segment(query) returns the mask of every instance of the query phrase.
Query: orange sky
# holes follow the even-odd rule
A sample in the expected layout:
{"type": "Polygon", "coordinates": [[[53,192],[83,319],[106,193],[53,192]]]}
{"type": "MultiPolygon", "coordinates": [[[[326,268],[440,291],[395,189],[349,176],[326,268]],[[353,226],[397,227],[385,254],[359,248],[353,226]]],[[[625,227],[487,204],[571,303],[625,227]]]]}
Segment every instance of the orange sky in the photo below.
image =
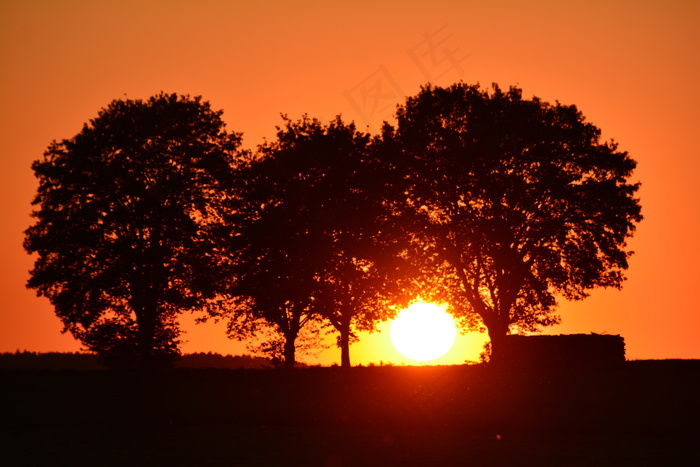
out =
{"type": "MultiPolygon", "coordinates": [[[[634,177],[642,182],[641,196],[644,218],[631,245],[635,252],[623,291],[596,291],[584,302],[560,304],[563,324],[547,331],[553,333],[595,332],[624,335],[628,358],[700,358],[700,310],[696,296],[700,287],[698,233],[700,229],[700,157],[697,140],[700,129],[700,1],[486,2],[454,1],[279,2],[187,1],[64,1],[0,0],[0,187],[3,218],[0,229],[0,351],[75,351],[81,346],[68,335],[60,335],[61,326],[49,303],[24,287],[33,260],[22,250],[23,231],[30,225],[30,203],[37,186],[30,167],[53,139],[70,138],[114,98],[146,98],[160,91],[201,95],[223,111],[229,130],[243,132],[247,148],[273,136],[281,112],[296,118],[305,113],[326,121],[338,113],[374,131],[382,120],[391,118],[395,105],[427,82],[446,86],[456,81],[520,85],[525,96],[577,105],[587,118],[602,129],[604,138],[613,138],[640,163],[634,177]]],[[[226,339],[222,325],[191,325],[187,316],[185,351],[245,352],[243,346],[226,339]]],[[[402,362],[384,332],[363,338],[351,354],[354,363],[402,362]]],[[[478,359],[479,336],[463,336],[441,363],[478,359]]],[[[337,348],[322,353],[319,361],[330,364],[340,360],[337,348]]]]}

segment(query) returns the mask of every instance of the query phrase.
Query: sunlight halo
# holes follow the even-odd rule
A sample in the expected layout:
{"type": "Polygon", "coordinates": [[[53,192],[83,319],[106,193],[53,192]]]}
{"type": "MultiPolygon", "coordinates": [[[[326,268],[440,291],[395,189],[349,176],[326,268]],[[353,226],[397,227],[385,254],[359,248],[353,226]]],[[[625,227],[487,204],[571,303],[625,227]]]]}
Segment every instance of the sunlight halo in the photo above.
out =
{"type": "Polygon", "coordinates": [[[390,328],[390,339],[397,351],[405,357],[415,361],[423,362],[433,360],[442,356],[452,348],[457,332],[453,317],[443,308],[433,303],[416,302],[407,308],[401,311],[393,321],[390,328]]]}

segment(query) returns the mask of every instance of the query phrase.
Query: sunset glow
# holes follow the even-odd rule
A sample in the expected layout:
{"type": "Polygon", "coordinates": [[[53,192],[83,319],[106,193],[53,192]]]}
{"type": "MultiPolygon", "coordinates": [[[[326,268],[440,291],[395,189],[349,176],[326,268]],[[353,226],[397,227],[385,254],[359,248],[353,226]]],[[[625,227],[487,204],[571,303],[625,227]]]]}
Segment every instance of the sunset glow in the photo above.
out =
{"type": "MultiPolygon", "coordinates": [[[[0,211],[0,351],[77,352],[82,345],[63,329],[49,301],[25,287],[35,258],[23,250],[24,231],[34,222],[30,215],[38,184],[30,167],[53,141],[72,137],[114,99],[145,99],[160,92],[199,95],[222,113],[228,131],[243,133],[243,146],[253,150],[265,140],[274,140],[281,113],[295,119],[307,114],[326,123],[338,114],[364,131],[378,134],[384,121],[395,125],[394,109],[427,83],[445,87],[457,82],[520,86],[524,96],[575,106],[602,131],[603,140],[613,139],[639,163],[631,179],[639,182],[643,219],[629,245],[632,254],[622,289],[594,289],[587,299],[574,302],[558,297],[561,324],[543,329],[547,333],[604,333],[624,336],[627,359],[700,358],[698,298],[700,251],[697,236],[700,225],[700,164],[694,137],[700,124],[700,88],[695,84],[700,72],[700,2],[683,1],[631,3],[625,2],[401,2],[231,2],[220,0],[169,2],[24,2],[12,0],[0,4],[0,211]],[[659,286],[659,271],[673,290],[659,286]]],[[[182,352],[215,352],[238,355],[247,353],[246,343],[228,339],[224,321],[195,324],[203,311],[182,314],[182,352]]],[[[391,321],[379,322],[376,333],[360,332],[350,354],[353,364],[416,364],[396,351],[390,337],[391,321]]],[[[486,334],[457,334],[451,349],[429,364],[458,364],[478,359],[486,334]]],[[[336,365],[340,354],[332,338],[329,347],[306,363],[336,365]]]]}
{"type": "Polygon", "coordinates": [[[417,302],[400,312],[398,316],[393,320],[390,330],[391,341],[394,346],[401,354],[410,359],[423,362],[433,360],[447,353],[454,344],[456,329],[453,318],[444,309],[437,305],[429,303],[417,302]]]}

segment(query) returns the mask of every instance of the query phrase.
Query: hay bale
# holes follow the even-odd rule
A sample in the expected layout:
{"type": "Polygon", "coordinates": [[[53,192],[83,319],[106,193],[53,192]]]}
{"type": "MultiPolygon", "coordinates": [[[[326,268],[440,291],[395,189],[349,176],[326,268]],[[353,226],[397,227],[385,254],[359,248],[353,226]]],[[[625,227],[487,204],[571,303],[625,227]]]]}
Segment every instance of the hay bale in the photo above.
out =
{"type": "Polygon", "coordinates": [[[516,364],[551,366],[602,366],[617,365],[625,361],[625,350],[624,339],[619,335],[581,334],[572,334],[568,335],[537,335],[533,336],[511,335],[507,336],[505,348],[507,361],[516,364]]]}

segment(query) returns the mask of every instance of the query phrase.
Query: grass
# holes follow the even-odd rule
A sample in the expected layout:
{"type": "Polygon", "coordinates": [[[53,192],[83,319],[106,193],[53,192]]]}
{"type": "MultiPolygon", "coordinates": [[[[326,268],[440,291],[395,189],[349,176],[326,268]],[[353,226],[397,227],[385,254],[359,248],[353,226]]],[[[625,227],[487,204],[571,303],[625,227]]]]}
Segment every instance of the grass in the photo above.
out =
{"type": "Polygon", "coordinates": [[[401,367],[334,368],[313,368],[301,370],[179,370],[150,376],[103,371],[0,370],[2,448],[0,465],[166,465],[275,465],[363,466],[478,465],[696,465],[700,459],[695,447],[700,430],[700,362],[694,361],[627,362],[617,369],[524,369],[506,372],[483,366],[401,367]]]}

